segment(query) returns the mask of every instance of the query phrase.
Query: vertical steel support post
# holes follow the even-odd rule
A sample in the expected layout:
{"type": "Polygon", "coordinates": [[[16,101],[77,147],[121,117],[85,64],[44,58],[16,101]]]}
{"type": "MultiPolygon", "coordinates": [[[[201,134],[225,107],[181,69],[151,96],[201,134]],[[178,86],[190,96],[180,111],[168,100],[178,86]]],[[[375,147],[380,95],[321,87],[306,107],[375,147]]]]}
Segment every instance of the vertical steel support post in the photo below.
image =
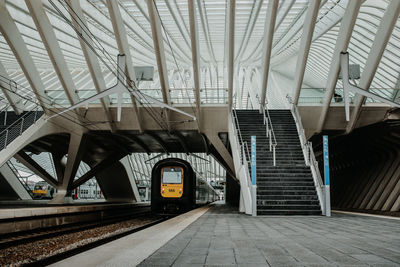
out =
{"type": "Polygon", "coordinates": [[[256,136],[251,136],[251,168],[252,186],[251,190],[252,194],[252,216],[257,216],[257,195],[256,176],[256,136]]]}
{"type": "Polygon", "coordinates": [[[19,135],[22,135],[24,120],[24,118],[22,118],[21,123],[20,131],[19,135]]]}
{"type": "Polygon", "coordinates": [[[6,133],[4,147],[3,149],[5,149],[7,145],[8,137],[9,130],[7,128],[6,133]]]}
{"type": "Polygon", "coordinates": [[[325,186],[326,214],[326,216],[330,217],[331,215],[330,195],[330,186],[329,167],[329,154],[328,141],[328,137],[329,136],[325,135],[323,137],[323,148],[324,166],[324,170],[325,186]]]}
{"type": "Polygon", "coordinates": [[[276,164],[276,144],[274,144],[273,147],[273,165],[275,168],[276,164]]]}
{"type": "Polygon", "coordinates": [[[271,130],[269,130],[269,151],[272,151],[272,139],[271,130]]]}

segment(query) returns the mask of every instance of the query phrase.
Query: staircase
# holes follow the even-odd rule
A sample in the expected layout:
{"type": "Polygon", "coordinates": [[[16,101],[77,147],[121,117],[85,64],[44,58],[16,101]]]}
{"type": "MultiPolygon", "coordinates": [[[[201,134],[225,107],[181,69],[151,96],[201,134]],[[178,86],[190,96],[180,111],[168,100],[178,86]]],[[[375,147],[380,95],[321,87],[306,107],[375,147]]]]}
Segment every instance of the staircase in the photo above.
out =
{"type": "Polygon", "coordinates": [[[251,135],[256,135],[257,149],[257,215],[321,215],[321,210],[310,167],[306,166],[295,122],[290,110],[269,110],[269,114],[271,119],[277,143],[276,152],[276,167],[273,166],[273,154],[269,150],[269,141],[266,135],[266,130],[263,120],[263,114],[260,114],[258,110],[236,110],[239,126],[243,141],[250,144],[251,135]]]}
{"type": "Polygon", "coordinates": [[[38,120],[44,113],[43,111],[24,111],[21,115],[17,115],[12,111],[5,111],[0,113],[0,150],[4,149],[8,145],[13,141],[38,120]]]}

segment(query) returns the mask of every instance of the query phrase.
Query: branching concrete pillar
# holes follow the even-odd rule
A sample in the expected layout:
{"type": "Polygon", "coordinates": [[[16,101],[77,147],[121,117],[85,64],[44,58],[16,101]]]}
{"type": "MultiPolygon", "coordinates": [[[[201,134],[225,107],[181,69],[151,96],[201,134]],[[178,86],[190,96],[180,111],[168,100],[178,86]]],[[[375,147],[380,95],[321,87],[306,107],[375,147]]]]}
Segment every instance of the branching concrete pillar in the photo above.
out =
{"type": "Polygon", "coordinates": [[[86,150],[87,140],[87,136],[83,133],[71,133],[69,146],[68,150],[67,161],[62,178],[62,180],[59,180],[59,184],[57,188],[57,194],[55,198],[50,202],[60,204],[70,200],[71,195],[69,194],[72,190],[71,186],[76,174],[83,156],[86,150]]]}

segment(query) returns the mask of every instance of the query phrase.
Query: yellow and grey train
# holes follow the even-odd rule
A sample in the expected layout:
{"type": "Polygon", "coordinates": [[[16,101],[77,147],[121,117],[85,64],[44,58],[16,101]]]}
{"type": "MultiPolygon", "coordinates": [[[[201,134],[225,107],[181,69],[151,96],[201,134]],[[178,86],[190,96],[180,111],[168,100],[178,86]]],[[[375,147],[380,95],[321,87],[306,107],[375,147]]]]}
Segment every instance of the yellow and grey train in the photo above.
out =
{"type": "Polygon", "coordinates": [[[52,186],[47,183],[48,182],[41,181],[36,183],[32,192],[35,199],[42,199],[46,198],[50,199],[53,198],[56,192],[56,189],[52,186]]]}
{"type": "Polygon", "coordinates": [[[182,213],[194,208],[199,205],[202,205],[216,201],[218,197],[217,193],[213,187],[209,185],[209,183],[195,173],[189,162],[178,158],[167,158],[156,163],[152,170],[151,209],[153,213],[171,214],[182,213]]]}

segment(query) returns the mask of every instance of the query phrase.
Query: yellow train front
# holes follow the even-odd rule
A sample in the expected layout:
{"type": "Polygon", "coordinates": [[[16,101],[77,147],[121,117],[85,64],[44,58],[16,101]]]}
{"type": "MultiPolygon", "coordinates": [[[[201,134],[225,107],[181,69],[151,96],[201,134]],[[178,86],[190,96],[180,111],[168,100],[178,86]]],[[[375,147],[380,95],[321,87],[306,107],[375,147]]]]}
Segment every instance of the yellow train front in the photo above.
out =
{"type": "Polygon", "coordinates": [[[189,162],[178,158],[167,158],[156,163],[152,171],[152,175],[151,208],[153,213],[162,214],[175,214],[185,212],[194,208],[198,205],[206,204],[217,200],[217,194],[214,189],[203,179],[195,173],[189,162]]]}

